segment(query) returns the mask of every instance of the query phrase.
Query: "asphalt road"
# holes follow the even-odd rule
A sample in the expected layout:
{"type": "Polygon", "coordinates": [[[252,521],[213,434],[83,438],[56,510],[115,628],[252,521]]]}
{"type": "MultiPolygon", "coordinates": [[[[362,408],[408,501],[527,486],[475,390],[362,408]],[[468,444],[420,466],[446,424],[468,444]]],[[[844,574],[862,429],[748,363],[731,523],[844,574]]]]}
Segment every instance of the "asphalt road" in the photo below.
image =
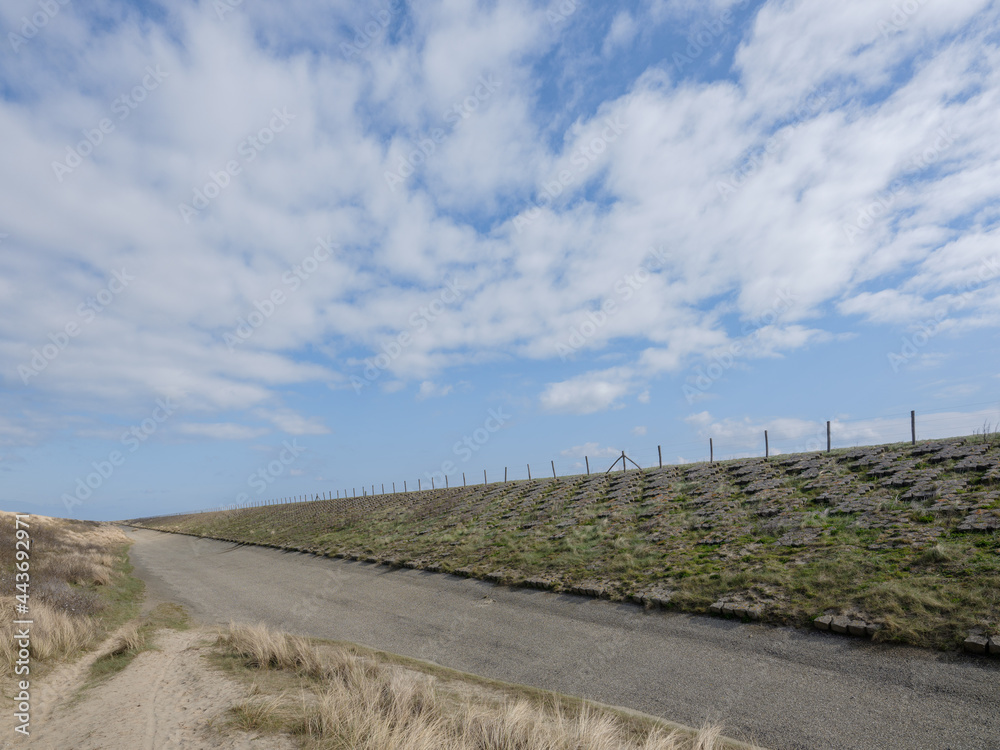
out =
{"type": "Polygon", "coordinates": [[[694,727],[709,721],[723,724],[726,734],[774,749],[965,750],[1000,749],[1000,660],[881,645],[834,635],[644,610],[636,606],[537,591],[512,589],[474,580],[142,530],[128,530],[134,541],[131,558],[153,601],[177,601],[203,623],[260,622],[317,637],[350,641],[509,682],[527,684],[628,707],[694,727]]]}

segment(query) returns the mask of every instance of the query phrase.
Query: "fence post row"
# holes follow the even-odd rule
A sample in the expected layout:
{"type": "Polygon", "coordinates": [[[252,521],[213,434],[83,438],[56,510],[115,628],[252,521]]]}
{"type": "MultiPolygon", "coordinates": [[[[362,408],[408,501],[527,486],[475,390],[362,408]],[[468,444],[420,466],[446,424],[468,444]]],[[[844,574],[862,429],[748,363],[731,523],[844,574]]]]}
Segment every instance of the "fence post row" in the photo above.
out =
{"type": "MultiPolygon", "coordinates": [[[[236,510],[242,508],[250,508],[272,506],[302,502],[308,502],[308,495],[297,496],[255,501],[251,501],[245,505],[221,506],[218,510],[236,510]]],[[[627,456],[624,449],[606,473],[610,473],[621,461],[623,473],[627,473],[628,463],[632,463],[639,471],[643,470],[637,463],[627,456]]],[[[340,499],[340,490],[323,492],[315,496],[315,501],[340,499]]],[[[826,453],[832,452],[832,420],[826,420],[826,453]]],[[[916,410],[910,410],[911,444],[916,446],[916,410]]],[[[765,459],[770,458],[769,431],[764,429],[765,459]]],[[[714,465],[714,439],[709,437],[709,463],[714,465]]],[[[658,467],[663,468],[662,445],[657,445],[658,467]]],[[[168,515],[186,515],[203,512],[219,512],[214,509],[210,511],[198,511],[182,512],[168,515]]],[[[586,474],[590,476],[589,456],[584,455],[586,474]]],[[[553,478],[558,478],[554,460],[550,460],[553,478]]],[[[508,467],[504,466],[504,484],[508,483],[509,479],[508,467]]],[[[483,469],[484,486],[488,485],[487,469],[483,469]]],[[[462,486],[467,487],[466,473],[462,471],[462,486]]],[[[527,466],[528,480],[532,480],[530,462],[527,466]]],[[[445,488],[450,489],[449,477],[445,474],[445,488]]],[[[351,490],[351,497],[357,498],[357,491],[356,487],[351,490]]],[[[408,492],[408,485],[405,479],[403,485],[403,493],[408,492]]],[[[368,488],[363,486],[362,490],[363,496],[368,497],[368,488]]],[[[381,495],[386,494],[384,481],[381,485],[381,495]]],[[[395,482],[391,483],[393,495],[397,492],[395,482]]],[[[371,496],[375,496],[375,485],[371,484],[371,496]]],[[[431,477],[432,489],[436,489],[435,478],[431,477]]],[[[418,491],[422,490],[422,482],[418,477],[418,491]]],[[[348,490],[344,488],[344,499],[348,499],[348,490]]]]}

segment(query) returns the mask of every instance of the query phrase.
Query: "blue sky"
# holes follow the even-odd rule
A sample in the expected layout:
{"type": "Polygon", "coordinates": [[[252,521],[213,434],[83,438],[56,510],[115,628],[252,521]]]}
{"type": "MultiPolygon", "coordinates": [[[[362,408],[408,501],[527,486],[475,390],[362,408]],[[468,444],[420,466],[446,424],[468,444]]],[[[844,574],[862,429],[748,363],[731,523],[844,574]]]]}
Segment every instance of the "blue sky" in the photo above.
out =
{"type": "Polygon", "coordinates": [[[984,0],[815,2],[653,0],[619,3],[442,0],[438,2],[48,2],[13,0],[0,9],[0,499],[4,509],[95,519],[124,518],[326,492],[483,479],[538,475],[606,469],[623,449],[641,464],[705,460],[711,436],[718,457],[762,454],[764,429],[775,452],[818,449],[831,419],[835,447],[908,439],[910,409],[918,412],[918,438],[965,434],[1000,421],[1000,269],[999,10],[984,0]]]}

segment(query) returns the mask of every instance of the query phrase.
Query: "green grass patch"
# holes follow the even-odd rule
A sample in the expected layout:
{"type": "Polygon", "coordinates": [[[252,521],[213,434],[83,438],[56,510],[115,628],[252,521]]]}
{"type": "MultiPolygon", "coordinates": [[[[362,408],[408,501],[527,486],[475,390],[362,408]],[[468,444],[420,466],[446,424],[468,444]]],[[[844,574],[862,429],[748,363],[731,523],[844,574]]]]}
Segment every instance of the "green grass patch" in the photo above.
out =
{"type": "MultiPolygon", "coordinates": [[[[957,490],[950,486],[945,497],[914,501],[906,498],[906,487],[891,486],[891,476],[874,478],[844,450],[794,457],[815,464],[821,475],[808,480],[788,471],[786,460],[740,460],[645,470],[639,478],[634,472],[398,494],[376,499],[382,507],[352,513],[350,501],[335,500],[146,520],[145,526],[252,543],[265,530],[268,543],[332,554],[433,565],[445,571],[469,570],[478,577],[503,569],[513,581],[539,577],[553,581],[556,591],[587,581],[602,582],[609,597],[622,600],[651,587],[674,590],[672,605],[683,611],[702,612],[718,598],[741,598],[762,605],[765,621],[806,626],[824,612],[852,614],[884,625],[879,638],[935,648],[956,648],[968,627],[1000,631],[1000,613],[994,592],[1000,590],[1000,538],[995,531],[957,531],[972,507],[985,514],[1000,506],[994,483],[984,481],[985,472],[954,472],[955,459],[933,463],[903,442],[869,451],[875,458],[901,464],[913,460],[937,475],[930,481],[966,483],[957,490]],[[736,475],[746,469],[772,489],[746,494],[746,481],[736,475]]],[[[1000,445],[990,445],[988,455],[1000,462],[1000,445]]],[[[962,438],[943,442],[962,449],[962,438]]]]}

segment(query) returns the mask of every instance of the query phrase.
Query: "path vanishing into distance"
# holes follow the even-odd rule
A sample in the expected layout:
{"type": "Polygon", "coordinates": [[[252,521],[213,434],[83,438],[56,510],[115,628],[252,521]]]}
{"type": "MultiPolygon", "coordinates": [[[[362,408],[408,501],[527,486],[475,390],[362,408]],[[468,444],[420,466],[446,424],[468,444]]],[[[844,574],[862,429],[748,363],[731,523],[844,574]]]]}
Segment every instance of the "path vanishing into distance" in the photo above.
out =
{"type": "Polygon", "coordinates": [[[314,637],[350,641],[499,680],[535,686],[634,709],[692,726],[717,721],[728,736],[757,742],[773,750],[917,750],[995,750],[1000,744],[1000,660],[877,644],[829,634],[644,609],[638,606],[541,591],[509,588],[471,579],[137,529],[125,530],[134,541],[130,557],[152,600],[183,603],[201,623],[259,622],[314,637]]]}

